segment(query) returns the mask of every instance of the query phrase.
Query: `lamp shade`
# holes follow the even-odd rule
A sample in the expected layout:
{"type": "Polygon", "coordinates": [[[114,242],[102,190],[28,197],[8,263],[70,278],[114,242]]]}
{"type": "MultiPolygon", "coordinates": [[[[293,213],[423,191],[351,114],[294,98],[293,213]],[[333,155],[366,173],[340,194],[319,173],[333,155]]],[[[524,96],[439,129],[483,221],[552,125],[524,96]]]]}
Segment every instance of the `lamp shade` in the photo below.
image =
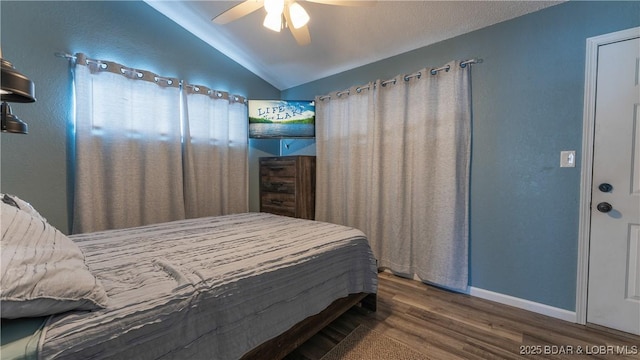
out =
{"type": "Polygon", "coordinates": [[[16,70],[10,62],[4,59],[0,59],[1,65],[0,84],[0,98],[2,101],[27,103],[36,101],[35,96],[35,85],[31,80],[16,70]]]}
{"type": "Polygon", "coordinates": [[[268,14],[269,13],[275,13],[280,14],[283,12],[284,6],[284,0],[265,0],[264,3],[264,7],[268,14]]]}
{"type": "Polygon", "coordinates": [[[28,130],[28,125],[17,117],[11,113],[11,109],[8,103],[4,102],[0,105],[1,119],[1,131],[3,132],[12,133],[27,134],[28,130]]]}
{"type": "Polygon", "coordinates": [[[276,13],[272,12],[266,14],[263,24],[263,26],[271,30],[279,33],[282,27],[282,14],[280,13],[276,13]]]}
{"type": "Polygon", "coordinates": [[[289,7],[290,15],[293,27],[297,29],[305,25],[309,22],[310,18],[308,14],[302,6],[296,2],[292,2],[289,7]]]}

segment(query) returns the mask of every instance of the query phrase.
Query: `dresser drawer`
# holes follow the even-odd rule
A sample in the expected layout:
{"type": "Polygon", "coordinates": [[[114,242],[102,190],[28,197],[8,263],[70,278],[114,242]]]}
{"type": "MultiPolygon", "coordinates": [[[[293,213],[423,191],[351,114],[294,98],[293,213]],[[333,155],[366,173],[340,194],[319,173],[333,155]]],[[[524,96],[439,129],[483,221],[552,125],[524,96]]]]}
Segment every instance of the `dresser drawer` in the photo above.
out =
{"type": "Polygon", "coordinates": [[[295,183],[292,178],[270,177],[266,177],[261,178],[261,191],[266,192],[286,193],[291,194],[295,194],[295,183]]]}
{"type": "Polygon", "coordinates": [[[260,211],[281,215],[310,219],[314,219],[315,205],[315,156],[286,156],[284,157],[262,157],[259,161],[259,171],[260,211]]]}
{"type": "Polygon", "coordinates": [[[267,192],[263,192],[261,198],[261,205],[262,211],[268,212],[280,215],[292,216],[296,216],[296,199],[294,194],[279,193],[267,192]]]}
{"type": "Polygon", "coordinates": [[[296,164],[294,160],[270,160],[261,162],[260,171],[260,177],[296,177],[296,164]]]}
{"type": "Polygon", "coordinates": [[[296,217],[296,213],[294,208],[283,207],[273,206],[263,205],[262,210],[260,211],[278,215],[280,215],[292,217],[296,217]]]}

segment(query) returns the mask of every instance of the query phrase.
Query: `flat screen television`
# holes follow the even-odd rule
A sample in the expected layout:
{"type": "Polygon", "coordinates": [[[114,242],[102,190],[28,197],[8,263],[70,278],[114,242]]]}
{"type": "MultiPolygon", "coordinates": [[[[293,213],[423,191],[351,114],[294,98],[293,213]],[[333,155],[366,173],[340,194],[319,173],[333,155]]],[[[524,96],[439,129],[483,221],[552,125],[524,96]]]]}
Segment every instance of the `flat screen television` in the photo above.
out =
{"type": "Polygon", "coordinates": [[[311,138],[315,137],[315,101],[269,100],[249,100],[248,105],[249,127],[249,137],[266,139],[273,138],[311,138]]]}

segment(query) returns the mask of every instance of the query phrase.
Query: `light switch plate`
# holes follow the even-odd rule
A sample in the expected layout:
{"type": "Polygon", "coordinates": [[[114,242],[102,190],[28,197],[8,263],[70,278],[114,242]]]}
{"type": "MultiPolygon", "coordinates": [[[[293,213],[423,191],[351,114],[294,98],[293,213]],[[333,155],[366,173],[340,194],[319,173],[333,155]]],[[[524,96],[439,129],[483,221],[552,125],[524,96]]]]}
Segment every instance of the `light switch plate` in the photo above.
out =
{"type": "Polygon", "coordinates": [[[575,151],[561,151],[560,167],[575,167],[576,160],[575,155],[575,151]]]}

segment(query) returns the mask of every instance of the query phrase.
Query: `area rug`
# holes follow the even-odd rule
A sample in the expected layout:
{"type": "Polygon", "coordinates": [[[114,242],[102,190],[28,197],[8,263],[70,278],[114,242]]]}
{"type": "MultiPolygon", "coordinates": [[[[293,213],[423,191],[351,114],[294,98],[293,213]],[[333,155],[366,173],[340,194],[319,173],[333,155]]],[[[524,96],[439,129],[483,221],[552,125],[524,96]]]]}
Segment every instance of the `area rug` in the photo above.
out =
{"type": "Polygon", "coordinates": [[[320,360],[425,360],[429,358],[421,354],[405,345],[363,325],[360,325],[325,355],[320,360]]]}

